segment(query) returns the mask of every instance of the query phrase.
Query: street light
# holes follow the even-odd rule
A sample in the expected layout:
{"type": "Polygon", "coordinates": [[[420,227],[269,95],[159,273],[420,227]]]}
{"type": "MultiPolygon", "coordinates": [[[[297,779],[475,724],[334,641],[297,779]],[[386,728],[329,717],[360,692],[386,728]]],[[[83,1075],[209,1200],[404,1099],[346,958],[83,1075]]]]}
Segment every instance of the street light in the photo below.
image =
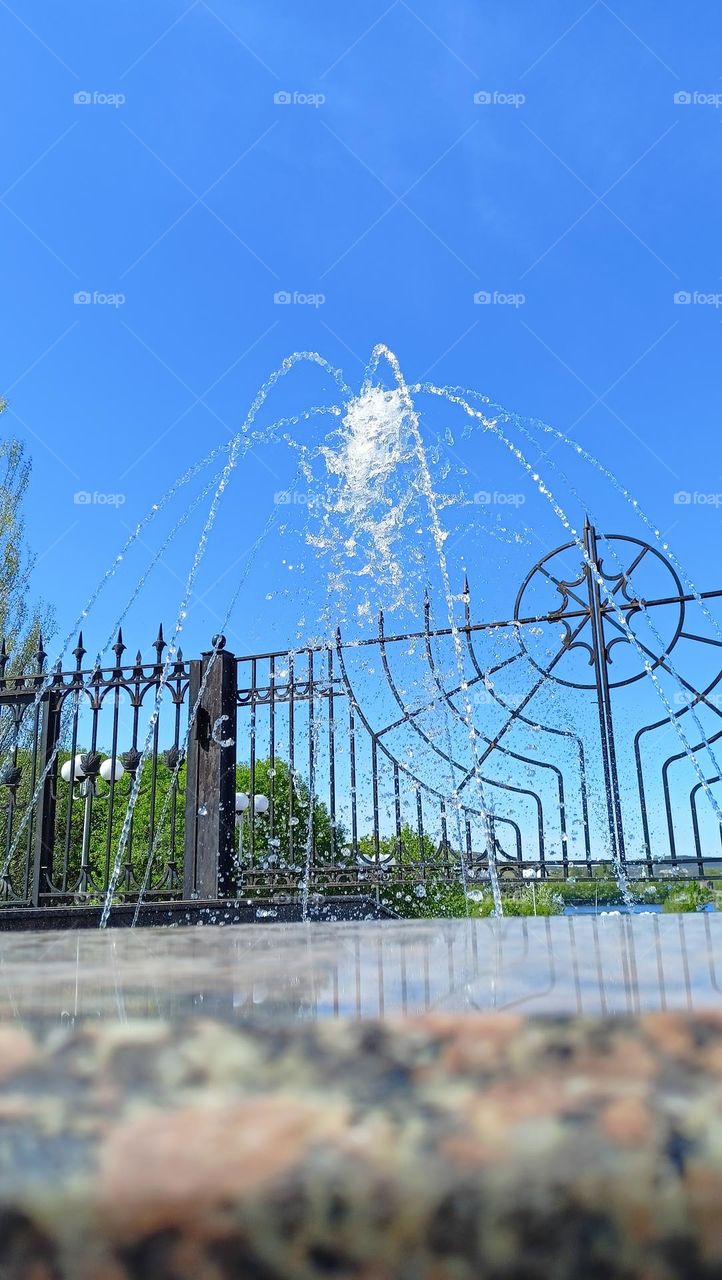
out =
{"type": "MultiPolygon", "coordinates": [[[[251,797],[243,792],[236,792],[235,801],[236,824],[239,829],[239,850],[238,861],[239,883],[243,872],[243,846],[244,820],[251,807],[251,797]]],[[[268,812],[270,805],[268,798],[261,794],[253,794],[253,813],[257,816],[263,816],[268,812]]]]}
{"type": "Polygon", "coordinates": [[[67,783],[74,781],[83,784],[84,790],[80,793],[85,795],[90,789],[94,795],[97,791],[95,781],[98,776],[107,782],[118,781],[125,771],[122,761],[119,757],[101,759],[97,753],[81,753],[70,759],[63,764],[60,771],[62,780],[67,783]]]}
{"type": "MultiPolygon", "coordinates": [[[[236,792],[235,801],[235,810],[237,819],[249,810],[251,803],[251,798],[246,793],[240,792],[236,792]]],[[[253,797],[253,807],[255,815],[261,816],[267,813],[270,807],[270,803],[267,797],[261,794],[255,794],[253,797]]]]}
{"type": "Polygon", "coordinates": [[[106,758],[101,764],[99,772],[102,779],[107,782],[118,781],[125,771],[122,761],[117,758],[106,758]]]}
{"type": "Polygon", "coordinates": [[[94,797],[98,796],[98,776],[105,782],[113,784],[126,772],[122,761],[117,757],[102,758],[99,752],[92,751],[85,753],[80,753],[63,764],[60,771],[61,779],[72,786],[71,799],[84,799],[81,872],[83,881],[86,885],[90,874],[90,864],[89,860],[91,825],[92,803],[94,797]],[[75,783],[79,784],[76,794],[72,794],[75,790],[75,783]]]}
{"type": "Polygon", "coordinates": [[[67,783],[71,782],[71,776],[75,782],[88,783],[94,776],[99,775],[105,782],[118,781],[125,771],[122,761],[118,758],[104,758],[97,769],[89,769],[83,764],[84,756],[79,753],[75,758],[67,761],[61,767],[61,779],[67,783]]]}
{"type": "Polygon", "coordinates": [[[84,769],[82,763],[82,755],[77,755],[74,760],[70,759],[64,763],[61,769],[61,777],[63,781],[70,782],[72,775],[76,781],[81,781],[84,776],[84,769]]]}

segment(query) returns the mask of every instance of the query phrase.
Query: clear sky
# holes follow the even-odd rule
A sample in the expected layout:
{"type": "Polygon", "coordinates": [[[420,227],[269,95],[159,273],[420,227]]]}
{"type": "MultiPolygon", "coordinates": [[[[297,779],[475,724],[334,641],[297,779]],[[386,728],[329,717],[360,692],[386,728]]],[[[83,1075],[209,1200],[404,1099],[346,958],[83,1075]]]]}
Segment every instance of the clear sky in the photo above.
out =
{"type": "MultiPolygon", "coordinates": [[[[34,588],[55,604],[64,633],[136,520],[185,468],[237,431],[259,386],[290,351],[318,349],[356,386],[375,342],[395,350],[408,379],[474,386],[513,411],[549,421],[595,453],[631,486],[701,586],[722,586],[719,556],[722,468],[719,402],[722,277],[719,238],[722,10],[709,0],[687,7],[656,2],[455,0],[357,0],[354,4],[177,0],[98,5],[87,0],[1,0],[2,103],[0,387],[11,404],[1,426],[25,439],[35,467],[27,506],[29,539],[38,559],[34,588]]],[[[229,495],[223,531],[187,625],[189,651],[206,644],[286,475],[261,447],[246,459],[229,495]]],[[[129,644],[146,649],[158,619],[174,617],[198,524],[164,554],[129,644]]],[[[329,382],[304,373],[278,397],[279,412],[298,412],[323,399],[329,382]]],[[[251,627],[262,581],[241,604],[232,641],[238,651],[260,640],[251,627]]],[[[122,598],[112,585],[92,627],[94,648],[122,598]]],[[[591,473],[586,491],[593,507],[605,509],[608,493],[591,473]]]]}

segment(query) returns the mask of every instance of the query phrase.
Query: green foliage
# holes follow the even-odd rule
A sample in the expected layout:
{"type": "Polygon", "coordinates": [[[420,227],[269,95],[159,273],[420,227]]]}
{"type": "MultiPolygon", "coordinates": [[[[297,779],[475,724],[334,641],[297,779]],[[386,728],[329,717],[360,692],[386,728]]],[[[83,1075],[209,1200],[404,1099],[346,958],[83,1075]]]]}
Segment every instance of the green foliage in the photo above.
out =
{"type": "MultiPolygon", "coordinates": [[[[0,638],[4,638],[9,659],[6,669],[6,678],[34,673],[37,669],[37,654],[41,629],[46,641],[52,630],[52,611],[45,605],[33,606],[30,582],[33,560],[26,547],[22,505],[30,477],[31,463],[26,457],[22,443],[16,439],[0,437],[0,638]]],[[[14,732],[11,714],[6,713],[0,719],[0,757],[6,762],[13,745],[14,732]]],[[[26,714],[21,724],[18,740],[20,746],[27,746],[32,720],[26,714]]],[[[0,399],[0,415],[6,407],[5,401],[0,399]]]]}
{"type": "MultiPolygon", "coordinates": [[[[417,832],[409,825],[403,825],[399,840],[395,836],[382,838],[379,842],[379,859],[389,858],[387,877],[381,891],[381,902],[403,918],[484,917],[493,915],[494,905],[489,882],[469,884],[467,895],[453,870],[426,834],[421,841],[417,832]]],[[[512,916],[555,915],[563,912],[564,902],[557,893],[557,882],[529,884],[502,880],[502,897],[505,914],[512,916]]],[[[366,836],[359,841],[359,851],[372,859],[374,852],[372,837],[366,836]]]]}
{"type": "Polygon", "coordinates": [[[563,879],[554,882],[555,890],[565,903],[580,905],[597,903],[601,906],[618,905],[623,901],[622,893],[616,881],[605,876],[595,876],[591,878],[583,877],[563,879]]]}
{"type": "MultiPolygon", "coordinates": [[[[157,887],[163,877],[173,849],[181,878],[183,859],[184,807],[185,765],[181,766],[175,785],[172,772],[159,758],[154,779],[152,760],[144,762],[129,838],[124,852],[121,885],[142,882],[147,872],[149,888],[157,887]],[[148,870],[148,860],[152,845],[155,850],[152,867],[148,870]]],[[[98,781],[98,796],[92,801],[88,860],[95,882],[104,883],[116,857],[132,787],[132,776],[126,772],[114,783],[112,812],[110,807],[109,783],[98,781]]],[[[71,801],[69,784],[59,782],[55,826],[56,876],[62,875],[63,882],[72,885],[77,880],[82,864],[83,833],[85,802],[76,783],[71,801]],[[62,854],[69,831],[69,855],[66,869],[62,864],[62,854]]],[[[63,763],[70,758],[66,750],[58,755],[58,774],[63,763]]]]}
{"type": "Polygon", "coordinates": [[[527,884],[519,891],[510,895],[504,895],[504,915],[563,915],[565,905],[557,892],[557,885],[540,882],[532,884],[527,884]]]}
{"type": "MultiPolygon", "coordinates": [[[[272,892],[273,875],[291,872],[296,880],[304,865],[311,818],[315,835],[317,866],[314,886],[323,892],[324,880],[334,878],[324,867],[359,871],[341,824],[334,831],[328,808],[317,796],[312,803],[309,785],[282,760],[260,759],[255,764],[253,791],[273,799],[273,829],[269,814],[253,818],[254,851],[251,855],[249,813],[243,823],[243,861],[247,867],[267,872],[272,892]]],[[[379,838],[379,858],[385,869],[380,888],[380,901],[404,918],[488,917],[495,907],[488,881],[470,883],[467,896],[451,864],[427,834],[423,838],[407,823],[396,835],[379,838]]],[[[145,761],[118,890],[134,890],[146,877],[149,890],[167,883],[167,867],[172,858],[182,883],[186,768],[183,763],[176,781],[160,755],[154,773],[152,761],[145,761]],[[152,843],[155,851],[150,871],[147,864],[152,843]]],[[[563,913],[566,904],[597,904],[600,909],[622,905],[621,891],[606,867],[603,875],[528,882],[501,880],[505,916],[548,916],[563,913]]],[[[92,805],[88,859],[93,880],[102,885],[117,853],[133,779],[126,773],[115,783],[113,809],[109,816],[109,784],[99,780],[99,794],[92,805]]],[[[59,751],[55,837],[54,882],[72,889],[81,871],[85,801],[78,795],[70,802],[69,787],[58,778],[69,751],[59,751]],[[62,860],[69,826],[69,856],[65,867],[62,860]]],[[[711,903],[722,907],[722,893],[699,880],[662,880],[630,883],[631,898],[640,904],[662,904],[665,912],[694,912],[711,903]]],[[[13,837],[32,796],[30,753],[21,746],[16,754],[21,773],[14,805],[13,837]]],[[[12,892],[22,899],[28,888],[27,836],[30,828],[26,827],[10,866],[12,892]]],[[[367,891],[376,893],[374,838],[367,834],[359,839],[359,853],[368,860],[367,891]]],[[[236,790],[251,794],[250,764],[241,762],[236,769],[236,790]]],[[[9,791],[0,792],[0,842],[3,846],[9,791]]],[[[358,881],[348,892],[364,892],[363,867],[358,881]]]]}
{"type": "MultiPolygon", "coordinates": [[[[7,675],[28,674],[35,670],[35,657],[41,627],[46,638],[51,625],[51,614],[46,606],[33,607],[31,603],[30,582],[33,560],[26,547],[22,505],[31,474],[31,464],[20,441],[7,437],[0,439],[0,637],[4,637],[10,658],[7,675]]],[[[7,406],[0,400],[0,413],[7,406]]]]}
{"type": "MultiPolygon", "coordinates": [[[[298,869],[304,865],[312,820],[317,861],[327,863],[333,861],[338,864],[343,860],[342,851],[346,837],[343,827],[338,823],[334,832],[328,808],[318,797],[314,797],[312,805],[310,788],[297,772],[294,778],[287,762],[277,757],[272,763],[269,758],[255,761],[253,792],[264,796],[273,802],[273,832],[271,836],[271,814],[253,818],[253,863],[277,870],[298,869]]],[[[252,794],[250,764],[242,763],[236,768],[236,787],[239,792],[252,794]]],[[[243,820],[244,850],[249,850],[251,817],[249,812],[243,820]]]]}
{"type": "MultiPolygon", "coordinates": [[[[27,856],[28,840],[32,829],[27,825],[20,832],[20,824],[32,797],[31,780],[31,755],[24,747],[19,747],[16,754],[16,762],[20,772],[20,778],[12,805],[12,841],[18,840],[18,849],[10,860],[4,885],[0,886],[0,898],[6,895],[22,898],[28,893],[29,861],[27,856]]],[[[4,866],[6,858],[8,820],[12,798],[11,790],[3,786],[0,790],[0,863],[4,866]]],[[[11,764],[11,758],[6,756],[6,763],[11,764]]]]}
{"type": "MultiPolygon", "coordinates": [[[[475,884],[465,896],[462,884],[433,879],[425,883],[396,885],[382,892],[382,902],[404,918],[485,918],[494,915],[494,901],[490,886],[486,882],[483,887],[475,884]]],[[[505,916],[549,916],[563,914],[564,903],[550,884],[523,885],[512,891],[502,891],[502,903],[505,916]]]]}
{"type": "Polygon", "coordinates": [[[420,918],[465,917],[470,914],[484,914],[476,909],[479,904],[466,900],[462,884],[455,882],[445,881],[438,877],[431,877],[424,881],[420,879],[415,882],[412,878],[405,882],[397,881],[383,886],[381,893],[381,903],[403,918],[420,918]]]}
{"type": "MultiPolygon", "coordinates": [[[[686,880],[658,879],[630,882],[629,889],[631,900],[638,905],[662,905],[664,912],[684,912],[695,911],[708,903],[716,901],[716,893],[699,880],[686,880]]],[[[578,905],[587,904],[597,904],[601,907],[618,906],[623,903],[622,892],[614,879],[580,878],[571,878],[555,883],[555,892],[568,904],[578,905]]]]}
{"type": "Polygon", "coordinates": [[[663,903],[663,913],[694,912],[715,900],[715,896],[712,890],[698,880],[692,880],[683,884],[678,883],[670,886],[663,903]]]}
{"type": "MultiPolygon", "coordinates": [[[[286,761],[262,759],[255,763],[254,792],[273,799],[273,837],[268,815],[253,817],[253,857],[250,856],[250,814],[243,819],[243,862],[272,871],[303,867],[312,813],[318,861],[330,861],[334,844],[334,834],[328,809],[317,797],[312,804],[309,787],[298,775],[294,782],[286,761]]],[[[182,764],[176,780],[160,756],[154,773],[152,759],[144,762],[130,834],[124,854],[120,888],[146,882],[149,889],[161,886],[172,855],[181,881],[183,871],[186,765],[182,764]],[[147,866],[153,848],[152,868],[147,866]]],[[[121,836],[132,785],[132,778],[126,772],[114,785],[112,813],[109,817],[109,788],[106,782],[98,782],[98,796],[92,804],[88,860],[95,879],[102,883],[114,861],[121,836]]],[[[60,782],[55,844],[59,862],[69,825],[70,855],[66,872],[69,885],[77,879],[82,863],[84,801],[77,796],[69,803],[69,786],[60,782]]],[[[236,768],[236,790],[250,794],[250,765],[241,763],[236,768]]],[[[70,753],[59,752],[58,772],[70,753]]],[[[339,844],[344,838],[343,828],[337,828],[336,839],[339,844]]],[[[240,852],[241,831],[236,837],[240,852]]],[[[75,754],[84,752],[80,745],[75,754]]]]}

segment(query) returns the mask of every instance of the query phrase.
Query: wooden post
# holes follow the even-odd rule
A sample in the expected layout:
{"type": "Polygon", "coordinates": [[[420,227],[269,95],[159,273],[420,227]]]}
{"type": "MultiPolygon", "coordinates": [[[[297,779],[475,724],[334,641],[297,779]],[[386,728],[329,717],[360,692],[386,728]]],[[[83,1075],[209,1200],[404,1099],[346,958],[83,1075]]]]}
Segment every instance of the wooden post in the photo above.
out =
{"type": "MultiPolygon", "coordinates": [[[[33,906],[38,906],[43,895],[49,891],[52,872],[55,832],[57,763],[55,758],[42,784],[36,804],[34,849],[31,900],[33,906]]],[[[61,705],[59,695],[51,690],[44,699],[42,705],[42,721],[37,758],[37,778],[41,777],[58,745],[61,721],[61,705]]]]}
{"type": "Polygon", "coordinates": [[[225,650],[225,638],[217,635],[213,640],[214,650],[202,654],[200,661],[191,662],[188,704],[190,715],[200,699],[189,739],[187,765],[184,877],[184,899],[213,899],[231,896],[235,893],[235,789],[237,698],[237,667],[235,655],[225,650]]]}

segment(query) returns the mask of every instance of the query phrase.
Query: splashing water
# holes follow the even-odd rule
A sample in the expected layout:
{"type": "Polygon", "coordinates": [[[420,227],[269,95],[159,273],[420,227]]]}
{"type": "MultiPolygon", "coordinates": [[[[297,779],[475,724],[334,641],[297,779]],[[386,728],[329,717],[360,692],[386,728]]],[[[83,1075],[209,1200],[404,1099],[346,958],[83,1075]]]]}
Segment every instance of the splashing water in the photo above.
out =
{"type": "MultiPolygon", "coordinates": [[[[722,828],[722,811],[704,775],[696,753],[689,742],[667,697],[646,652],[638,640],[626,617],[597,567],[590,559],[588,552],[580,536],[550,490],[541,479],[521,450],[501,431],[496,422],[475,411],[459,397],[449,395],[451,399],[471,415],[480,418],[486,429],[494,432],[536,484],[540,493],[549,503],[565,529],[570,533],[606,600],[612,607],[618,624],[629,642],[635,649],[674,729],[722,828]]],[[[689,712],[701,735],[704,747],[709,755],[718,778],[722,771],[694,707],[690,703],[689,712]]],[[[659,644],[664,648],[664,643],[653,622],[644,600],[639,598],[639,607],[659,644]]],[[[684,694],[685,688],[682,679],[668,658],[666,668],[675,681],[680,692],[684,694]]],[[[611,542],[604,538],[605,544],[622,571],[624,568],[611,542]]],[[[616,867],[620,883],[626,881],[622,867],[616,867]]],[[[443,388],[436,388],[435,394],[447,394],[443,388]]],[[[579,500],[578,492],[570,485],[571,493],[579,500]]],[[[627,583],[632,586],[631,576],[627,576],[627,583]]]]}
{"type": "MultiPolygon", "coordinates": [[[[689,740],[649,647],[642,643],[599,564],[595,563],[556,489],[559,483],[581,511],[581,492],[553,457],[531,462],[526,446],[538,444],[531,426],[593,467],[636,513],[687,586],[689,594],[720,639],[722,629],[659,532],[621,481],[579,445],[545,424],[531,424],[491,405],[477,392],[425,383],[407,385],[394,353],[381,344],[373,349],[359,392],[355,396],[339,372],[315,352],[296,353],[283,362],[260,389],[237,436],[188,469],[137,524],[86,603],[57,658],[60,663],[74,635],[146,529],[192,481],[211,469],[136,581],[96,661],[98,667],[118,627],[141,594],[157,565],[196,510],[210,503],[186,579],[144,734],[104,899],[101,927],[106,927],[119,884],[146,761],[155,747],[161,702],[176,660],[190,601],[218,514],[235,473],[252,452],[285,443],[298,454],[298,468],[314,496],[301,537],[316,556],[321,599],[312,601],[322,644],[341,626],[358,628],[360,644],[380,644],[385,692],[394,692],[398,720],[382,715],[379,675],[370,658],[363,669],[367,688],[377,688],[379,725],[371,735],[412,785],[440,795],[456,831],[460,877],[467,911],[474,892],[464,827],[470,812],[479,815],[495,915],[503,913],[497,853],[497,825],[515,815],[509,793],[533,794],[498,771],[498,758],[520,767],[522,782],[553,765],[534,756],[533,734],[552,734],[577,747],[585,803],[589,769],[583,750],[583,730],[561,689],[548,680],[548,706],[558,714],[556,726],[523,714],[540,685],[532,683],[541,669],[524,645],[541,631],[528,621],[509,620],[483,633],[496,657],[479,662],[473,645],[467,586],[460,595],[452,587],[454,548],[462,542],[471,549],[477,530],[503,547],[530,546],[539,534],[534,525],[510,527],[497,510],[496,474],[482,461],[482,500],[469,497],[470,463],[452,465],[456,448],[448,422],[434,428],[417,403],[424,396],[466,416],[479,431],[479,442],[496,441],[577,548],[607,612],[638,661],[721,828],[722,811],[697,754],[704,752],[718,778],[722,772],[694,701],[684,707],[701,740],[697,749],[689,740]],[[260,412],[279,381],[304,362],[331,378],[342,399],[257,425],[260,412]],[[408,638],[409,677],[393,678],[389,664],[383,612],[403,620],[418,613],[424,598],[438,597],[445,624],[430,635],[430,602],[425,606],[426,630],[393,635],[392,640],[408,638]],[[507,717],[480,732],[478,686],[507,717]],[[325,414],[333,417],[333,429],[316,441],[313,434],[325,414]],[[407,739],[394,753],[385,745],[400,725],[407,739]],[[511,750],[502,740],[526,733],[523,750],[511,750]],[[556,477],[553,490],[540,472],[541,460],[556,477]],[[517,674],[511,688],[503,686],[507,669],[517,674]],[[377,615],[377,640],[365,635],[377,615]],[[416,659],[422,663],[423,678],[413,674],[416,659]],[[497,748],[494,774],[486,762],[497,748]],[[422,640],[420,660],[412,644],[422,640]],[[440,653],[442,639],[451,656],[440,653]]],[[[167,813],[207,681],[218,655],[214,650],[188,721],[144,868],[134,921],[148,888],[167,813]]],[[[618,565],[675,690],[689,691],[643,596],[637,593],[614,542],[598,534],[606,556],[618,565]]],[[[276,506],[253,545],[222,614],[221,630],[229,622],[257,557],[280,514],[276,506]]],[[[312,825],[317,793],[313,768],[308,783],[310,802],[300,890],[307,917],[312,867],[312,825]]],[[[17,850],[36,800],[57,757],[57,749],[36,781],[33,794],[0,868],[4,877],[17,850]]],[[[323,751],[320,718],[307,726],[311,762],[323,751]]],[[[625,867],[617,856],[614,869],[626,900],[631,900],[625,867]]],[[[35,708],[55,677],[53,670],[37,684],[35,708]]],[[[564,799],[559,791],[561,842],[568,840],[564,799]]],[[[419,901],[428,895],[423,883],[413,891],[419,901]]],[[[291,769],[291,788],[300,787],[300,776],[291,769]]],[[[493,597],[496,585],[488,580],[483,584],[493,597]]],[[[559,659],[551,651],[548,675],[559,659]]]]}

